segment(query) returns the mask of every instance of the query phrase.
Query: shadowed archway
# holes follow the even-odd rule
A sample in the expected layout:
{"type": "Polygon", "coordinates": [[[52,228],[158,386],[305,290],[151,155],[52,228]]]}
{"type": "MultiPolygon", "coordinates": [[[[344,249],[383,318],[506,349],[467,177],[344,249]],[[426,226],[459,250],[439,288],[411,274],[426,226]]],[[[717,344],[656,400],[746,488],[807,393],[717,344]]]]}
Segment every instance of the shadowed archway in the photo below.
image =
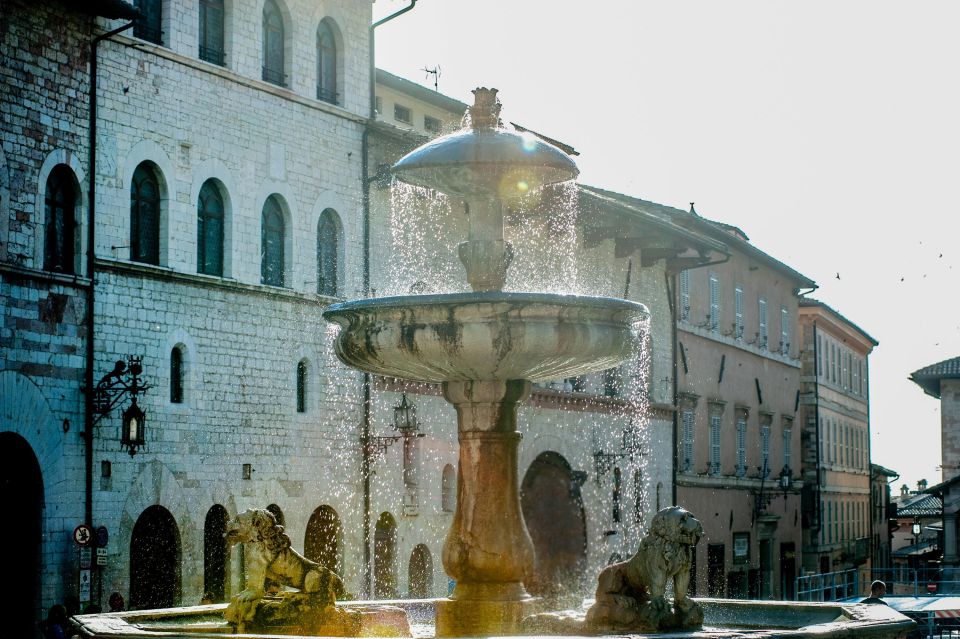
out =
{"type": "Polygon", "coordinates": [[[170,512],[162,506],[154,505],[144,510],[134,526],[130,544],[130,582],[129,609],[147,609],[171,607],[178,604],[181,596],[181,581],[180,560],[181,550],[180,535],[176,522],[170,512]]]}
{"type": "Polygon", "coordinates": [[[41,471],[37,458],[28,442],[15,432],[1,432],[0,437],[0,508],[4,512],[13,514],[12,518],[16,523],[16,548],[6,554],[5,569],[10,577],[3,579],[0,588],[0,599],[8,612],[4,619],[5,630],[12,637],[31,637],[35,631],[40,607],[40,577],[42,526],[42,512],[44,495],[41,471]]]}
{"type": "Polygon", "coordinates": [[[330,505],[321,505],[312,514],[307,526],[304,543],[304,555],[309,559],[316,562],[339,575],[343,575],[341,558],[342,546],[342,526],[337,512],[330,505]]]}
{"type": "Polygon", "coordinates": [[[374,557],[374,598],[397,598],[396,553],[397,527],[396,520],[390,512],[383,512],[377,520],[375,530],[374,557]]]}
{"type": "Polygon", "coordinates": [[[548,451],[541,454],[532,462],[525,475],[521,487],[521,505],[524,518],[536,552],[534,575],[526,585],[531,594],[549,596],[581,591],[586,568],[587,534],[585,516],[579,483],[568,462],[558,453],[548,451]]]}

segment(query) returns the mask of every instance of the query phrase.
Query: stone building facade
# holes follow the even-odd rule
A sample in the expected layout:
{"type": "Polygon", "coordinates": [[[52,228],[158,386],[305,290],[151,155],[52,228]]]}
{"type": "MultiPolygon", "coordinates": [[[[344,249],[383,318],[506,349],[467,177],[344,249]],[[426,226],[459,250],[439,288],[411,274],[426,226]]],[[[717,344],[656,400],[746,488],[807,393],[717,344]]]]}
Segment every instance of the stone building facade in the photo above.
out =
{"type": "Polygon", "coordinates": [[[925,490],[942,499],[943,536],[942,565],[954,568],[960,566],[960,489],[960,357],[955,357],[921,368],[909,376],[926,394],[940,401],[941,429],[941,461],[942,482],[925,490]]]}
{"type": "Polygon", "coordinates": [[[678,274],[676,296],[678,306],[677,345],[678,390],[677,503],[701,514],[705,534],[697,548],[696,576],[698,594],[750,598],[792,598],[801,547],[798,404],[801,368],[797,296],[816,287],[812,281],[754,247],[740,229],[707,221],[691,212],[681,216],[692,227],[729,242],[730,259],[678,274]]]}
{"type": "Polygon", "coordinates": [[[822,302],[804,298],[800,303],[802,375],[801,400],[804,546],[804,570],[811,573],[825,573],[871,567],[872,544],[869,396],[869,355],[878,342],[855,324],[822,302]]]}

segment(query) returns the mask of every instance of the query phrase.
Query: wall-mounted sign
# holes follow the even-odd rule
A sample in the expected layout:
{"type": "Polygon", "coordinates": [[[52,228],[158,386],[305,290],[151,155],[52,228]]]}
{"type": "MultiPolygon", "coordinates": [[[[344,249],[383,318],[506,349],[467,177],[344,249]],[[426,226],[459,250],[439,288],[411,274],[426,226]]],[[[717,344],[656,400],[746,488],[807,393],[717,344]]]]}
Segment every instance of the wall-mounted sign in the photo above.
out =
{"type": "Polygon", "coordinates": [[[749,549],[750,539],[750,533],[733,533],[733,559],[734,563],[749,563],[750,547],[749,549]]]}
{"type": "Polygon", "coordinates": [[[73,533],[73,538],[75,542],[82,547],[91,545],[93,538],[93,532],[89,525],[83,524],[79,524],[75,529],[73,533]]]}
{"type": "Polygon", "coordinates": [[[96,565],[101,566],[105,566],[107,563],[107,549],[102,547],[96,548],[96,565]]]}
{"type": "Polygon", "coordinates": [[[88,569],[91,567],[92,555],[92,547],[81,547],[79,553],[79,565],[80,569],[88,569]]]}
{"type": "Polygon", "coordinates": [[[91,601],[91,571],[88,569],[79,571],[79,599],[81,603],[85,603],[91,601]]]}

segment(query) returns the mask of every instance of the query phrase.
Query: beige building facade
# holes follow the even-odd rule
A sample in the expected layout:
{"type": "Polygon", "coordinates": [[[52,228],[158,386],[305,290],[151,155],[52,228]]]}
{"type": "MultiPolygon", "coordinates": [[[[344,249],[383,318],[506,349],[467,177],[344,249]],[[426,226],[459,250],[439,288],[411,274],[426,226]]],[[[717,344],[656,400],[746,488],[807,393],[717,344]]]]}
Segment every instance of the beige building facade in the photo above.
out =
{"type": "Polygon", "coordinates": [[[803,475],[804,571],[811,573],[828,573],[858,568],[869,569],[871,562],[872,536],[869,407],[869,355],[879,343],[855,324],[822,302],[812,299],[803,299],[799,307],[802,344],[802,362],[801,415],[803,435],[803,475]]]}
{"type": "Polygon", "coordinates": [[[798,295],[816,287],[812,281],[754,247],[740,229],[710,222],[691,213],[685,218],[690,225],[727,241],[731,254],[729,260],[681,272],[677,277],[677,343],[678,433],[676,485],[678,503],[699,515],[706,533],[697,548],[695,581],[698,594],[744,598],[791,598],[801,550],[798,406],[797,401],[800,380],[798,295]]]}

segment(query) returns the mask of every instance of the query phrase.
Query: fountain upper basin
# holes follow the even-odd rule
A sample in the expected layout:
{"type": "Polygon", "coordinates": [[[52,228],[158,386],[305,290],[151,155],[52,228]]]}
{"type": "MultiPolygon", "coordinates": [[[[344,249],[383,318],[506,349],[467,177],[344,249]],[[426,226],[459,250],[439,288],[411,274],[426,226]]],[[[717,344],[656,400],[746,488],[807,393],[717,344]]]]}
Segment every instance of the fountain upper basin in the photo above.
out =
{"type": "Polygon", "coordinates": [[[642,322],[649,316],[643,304],[612,298],[534,293],[485,292],[377,298],[335,304],[322,314],[341,328],[334,347],[345,364],[376,374],[428,382],[523,379],[541,381],[569,377],[610,368],[635,355],[640,346],[642,322]]]}

